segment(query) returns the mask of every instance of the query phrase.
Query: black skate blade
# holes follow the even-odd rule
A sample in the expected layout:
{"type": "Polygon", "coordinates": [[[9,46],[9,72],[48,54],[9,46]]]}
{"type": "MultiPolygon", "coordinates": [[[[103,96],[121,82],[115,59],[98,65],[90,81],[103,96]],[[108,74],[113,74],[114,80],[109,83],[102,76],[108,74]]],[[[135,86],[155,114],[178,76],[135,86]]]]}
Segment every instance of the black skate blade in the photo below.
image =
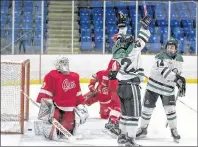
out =
{"type": "Polygon", "coordinates": [[[175,143],[179,143],[179,139],[173,139],[175,143]]]}
{"type": "Polygon", "coordinates": [[[142,135],[138,137],[136,137],[137,140],[146,138],[147,135],[142,135]]]}
{"type": "Polygon", "coordinates": [[[103,129],[102,132],[111,137],[114,139],[117,139],[118,136],[112,133],[108,130],[107,129],[103,129]]]}

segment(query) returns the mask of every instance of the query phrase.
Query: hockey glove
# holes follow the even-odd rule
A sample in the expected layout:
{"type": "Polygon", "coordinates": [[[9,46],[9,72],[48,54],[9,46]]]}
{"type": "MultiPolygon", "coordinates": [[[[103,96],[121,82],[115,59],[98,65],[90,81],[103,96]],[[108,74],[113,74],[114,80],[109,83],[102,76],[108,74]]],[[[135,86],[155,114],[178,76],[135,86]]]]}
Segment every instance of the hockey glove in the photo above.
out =
{"type": "Polygon", "coordinates": [[[177,88],[178,86],[179,93],[179,97],[184,97],[186,92],[186,82],[185,78],[177,74],[176,75],[176,79],[175,80],[177,88]]]}
{"type": "Polygon", "coordinates": [[[75,112],[76,118],[77,120],[78,118],[77,123],[79,119],[80,124],[84,124],[86,121],[86,120],[88,117],[89,116],[87,108],[85,107],[86,106],[81,104],[77,106],[74,110],[75,112]]]}
{"type": "Polygon", "coordinates": [[[119,28],[126,27],[126,22],[127,18],[125,14],[123,14],[120,10],[118,17],[118,26],[119,28]]]}
{"type": "Polygon", "coordinates": [[[145,16],[141,21],[140,19],[140,23],[144,29],[148,29],[148,27],[151,23],[152,22],[152,18],[151,17],[147,15],[148,16],[145,16]]]}
{"type": "Polygon", "coordinates": [[[109,80],[116,80],[116,78],[118,71],[109,71],[109,76],[108,74],[109,80]]]}

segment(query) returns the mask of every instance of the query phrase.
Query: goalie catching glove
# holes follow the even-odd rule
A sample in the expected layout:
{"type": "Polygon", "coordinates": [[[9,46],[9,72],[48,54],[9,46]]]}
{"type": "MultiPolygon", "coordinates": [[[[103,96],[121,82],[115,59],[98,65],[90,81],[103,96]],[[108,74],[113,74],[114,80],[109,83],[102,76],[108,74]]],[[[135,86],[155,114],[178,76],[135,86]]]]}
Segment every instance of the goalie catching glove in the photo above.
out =
{"type": "Polygon", "coordinates": [[[176,79],[175,80],[177,88],[178,86],[179,93],[179,97],[184,97],[186,92],[186,82],[185,78],[181,76],[178,74],[176,74],[176,79]]]}
{"type": "Polygon", "coordinates": [[[80,122],[80,124],[84,124],[86,121],[86,120],[88,117],[89,116],[87,108],[85,107],[86,106],[81,104],[79,105],[75,108],[74,109],[76,118],[77,119],[75,120],[80,122]]]}

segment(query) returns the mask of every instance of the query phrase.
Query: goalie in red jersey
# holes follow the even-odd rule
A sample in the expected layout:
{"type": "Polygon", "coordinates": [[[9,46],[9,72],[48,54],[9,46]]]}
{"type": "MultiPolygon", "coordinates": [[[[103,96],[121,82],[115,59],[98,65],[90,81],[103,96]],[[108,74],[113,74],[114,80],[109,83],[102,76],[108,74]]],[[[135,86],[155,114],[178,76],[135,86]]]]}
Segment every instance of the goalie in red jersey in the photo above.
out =
{"type": "MultiPolygon", "coordinates": [[[[47,128],[54,128],[50,125],[50,121],[53,117],[54,118],[61,123],[63,127],[64,127],[74,135],[74,131],[77,124],[83,124],[86,120],[88,116],[88,112],[86,108],[83,104],[84,104],[84,99],[81,93],[80,83],[79,80],[79,76],[77,73],[69,71],[69,62],[68,58],[61,56],[56,60],[55,66],[56,70],[52,70],[48,73],[45,75],[43,84],[37,98],[37,102],[42,104],[40,106],[40,111],[38,117],[39,119],[49,123],[47,123],[49,127],[47,128]],[[48,109],[47,112],[50,112],[47,117],[43,115],[44,111],[48,105],[48,109]],[[76,121],[79,120],[78,122],[76,121]]],[[[44,133],[45,137],[49,139],[49,134],[44,133]]],[[[50,130],[45,132],[53,133],[50,130]]]]}
{"type": "Polygon", "coordinates": [[[103,130],[111,135],[111,136],[116,137],[119,133],[119,129],[120,109],[120,103],[119,98],[118,98],[116,93],[117,81],[110,81],[108,76],[110,68],[114,62],[111,61],[109,64],[110,64],[107,70],[103,70],[96,72],[98,73],[93,74],[91,79],[89,85],[88,85],[90,92],[84,95],[85,101],[85,103],[89,106],[96,102],[99,102],[100,104],[100,117],[103,119],[108,119],[109,117],[109,121],[106,125],[105,123],[105,130],[103,130]],[[97,87],[94,86],[98,83],[97,87]]]}

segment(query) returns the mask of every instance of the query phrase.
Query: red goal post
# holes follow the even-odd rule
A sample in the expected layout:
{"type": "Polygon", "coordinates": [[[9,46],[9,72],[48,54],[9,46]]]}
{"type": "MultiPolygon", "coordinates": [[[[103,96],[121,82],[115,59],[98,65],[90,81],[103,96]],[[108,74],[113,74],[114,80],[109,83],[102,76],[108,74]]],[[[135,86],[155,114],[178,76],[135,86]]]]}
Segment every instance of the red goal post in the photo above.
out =
{"type": "Polygon", "coordinates": [[[16,61],[12,60],[1,60],[1,133],[5,133],[22,134],[24,133],[24,121],[29,119],[29,100],[25,98],[24,94],[23,93],[27,94],[29,97],[30,75],[30,61],[31,60],[28,59],[24,60],[16,61]]]}

